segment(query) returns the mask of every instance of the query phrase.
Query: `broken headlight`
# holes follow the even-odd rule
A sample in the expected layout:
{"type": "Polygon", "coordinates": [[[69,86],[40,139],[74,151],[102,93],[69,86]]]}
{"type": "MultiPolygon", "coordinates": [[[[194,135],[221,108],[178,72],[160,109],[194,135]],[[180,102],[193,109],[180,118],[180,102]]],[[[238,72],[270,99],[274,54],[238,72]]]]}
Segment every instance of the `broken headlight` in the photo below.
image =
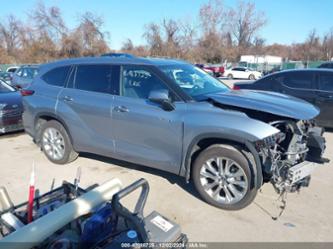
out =
{"type": "Polygon", "coordinates": [[[257,140],[256,145],[257,149],[266,148],[270,148],[280,143],[285,139],[286,135],[284,133],[280,132],[279,132],[258,141],[257,140]]]}

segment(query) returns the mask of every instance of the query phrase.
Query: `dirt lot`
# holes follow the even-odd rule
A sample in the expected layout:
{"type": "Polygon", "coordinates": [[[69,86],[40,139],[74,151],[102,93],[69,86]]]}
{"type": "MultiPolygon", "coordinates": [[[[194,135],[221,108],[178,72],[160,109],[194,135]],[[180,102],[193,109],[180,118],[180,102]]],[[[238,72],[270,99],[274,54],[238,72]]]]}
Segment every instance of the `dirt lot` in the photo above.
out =
{"type": "MultiPolygon", "coordinates": [[[[36,185],[42,193],[48,191],[54,181],[56,186],[61,184],[63,180],[73,181],[78,166],[82,169],[81,186],[86,187],[96,183],[101,183],[113,177],[119,177],[125,186],[142,177],[146,178],[150,182],[151,189],[146,210],[146,214],[154,209],[181,224],[183,231],[188,234],[190,241],[215,242],[219,241],[228,242],[232,241],[249,242],[259,241],[274,242],[286,241],[291,242],[328,241],[333,242],[332,232],[333,228],[333,201],[332,197],[333,181],[333,163],[320,167],[313,175],[310,187],[302,190],[300,194],[292,194],[288,195],[287,209],[281,218],[275,222],[270,216],[278,214],[276,195],[270,184],[265,184],[252,205],[241,211],[231,212],[223,211],[208,205],[198,198],[192,186],[184,183],[183,179],[163,172],[92,155],[83,155],[70,165],[61,166],[50,163],[43,154],[33,143],[30,137],[23,133],[10,134],[0,136],[0,185],[5,185],[15,203],[19,203],[27,198],[29,178],[32,162],[35,161],[36,167],[36,185]]],[[[325,136],[328,142],[328,147],[326,156],[333,160],[333,132],[327,132],[325,136]]],[[[126,201],[132,205],[136,196],[132,196],[126,201]]]]}

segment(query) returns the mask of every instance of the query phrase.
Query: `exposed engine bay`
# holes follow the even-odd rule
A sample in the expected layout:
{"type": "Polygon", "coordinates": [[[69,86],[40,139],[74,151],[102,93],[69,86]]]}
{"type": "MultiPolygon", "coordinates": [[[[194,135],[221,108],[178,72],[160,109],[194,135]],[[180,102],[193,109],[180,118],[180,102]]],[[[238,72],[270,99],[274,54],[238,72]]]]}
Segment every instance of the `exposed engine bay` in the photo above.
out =
{"type": "Polygon", "coordinates": [[[315,167],[319,164],[325,163],[328,159],[321,158],[325,150],[325,140],[323,136],[324,129],[315,126],[315,121],[309,121],[277,120],[268,123],[281,131],[278,133],[257,143],[257,148],[263,161],[263,171],[265,180],[271,182],[278,193],[299,191],[301,187],[306,187],[309,185],[311,177],[310,175],[315,167]]]}
{"type": "Polygon", "coordinates": [[[299,191],[301,187],[305,187],[309,186],[312,172],[316,166],[330,161],[322,157],[326,148],[326,142],[323,136],[324,129],[316,126],[315,120],[301,120],[294,118],[281,116],[280,113],[270,113],[266,111],[245,108],[240,106],[225,104],[219,99],[212,99],[212,104],[225,110],[229,110],[241,112],[253,119],[259,120],[277,128],[280,132],[256,142],[256,147],[262,162],[264,182],[271,182],[275,188],[276,192],[280,194],[299,191]]]}

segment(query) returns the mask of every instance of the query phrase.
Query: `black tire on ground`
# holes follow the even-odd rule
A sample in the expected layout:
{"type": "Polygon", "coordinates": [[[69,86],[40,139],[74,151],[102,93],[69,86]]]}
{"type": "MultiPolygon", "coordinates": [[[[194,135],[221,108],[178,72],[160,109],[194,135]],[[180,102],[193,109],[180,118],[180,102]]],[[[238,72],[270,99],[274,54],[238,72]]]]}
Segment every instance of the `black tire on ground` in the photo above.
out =
{"type": "Polygon", "coordinates": [[[229,145],[216,144],[209,147],[201,152],[198,156],[194,162],[192,170],[192,178],[195,187],[198,192],[204,201],[216,207],[227,210],[239,210],[251,204],[255,198],[257,193],[257,187],[251,187],[253,179],[253,173],[252,167],[250,162],[240,150],[233,146],[229,145]],[[207,160],[211,158],[215,158],[217,157],[225,157],[230,159],[237,163],[243,170],[247,178],[247,190],[243,198],[236,202],[231,204],[222,203],[217,201],[212,197],[205,191],[200,179],[200,171],[203,166],[207,160]]]}
{"type": "Polygon", "coordinates": [[[249,76],[250,81],[251,80],[255,80],[255,76],[252,74],[250,75],[249,76]]]}
{"type": "Polygon", "coordinates": [[[227,77],[229,79],[233,79],[233,75],[232,74],[228,74],[227,77]]]}
{"type": "Polygon", "coordinates": [[[74,150],[70,139],[68,134],[66,130],[63,126],[62,124],[55,120],[50,120],[50,121],[43,123],[41,129],[40,137],[39,139],[41,148],[48,159],[52,162],[56,164],[67,164],[73,161],[77,158],[79,154],[74,150]],[[52,128],[59,132],[63,138],[64,146],[64,153],[62,157],[56,160],[46,153],[45,148],[45,143],[43,139],[44,134],[45,132],[48,128],[52,128]]]}

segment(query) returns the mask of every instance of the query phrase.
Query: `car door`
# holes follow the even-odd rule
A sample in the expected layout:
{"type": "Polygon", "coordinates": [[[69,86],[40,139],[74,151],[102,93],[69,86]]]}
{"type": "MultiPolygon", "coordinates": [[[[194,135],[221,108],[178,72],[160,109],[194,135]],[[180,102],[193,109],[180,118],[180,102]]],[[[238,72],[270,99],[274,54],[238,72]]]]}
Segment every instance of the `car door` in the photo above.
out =
{"type": "Polygon", "coordinates": [[[248,79],[248,74],[249,74],[246,68],[238,68],[237,75],[239,76],[236,78],[247,79],[248,79]]]}
{"type": "Polygon", "coordinates": [[[171,111],[163,110],[159,105],[148,100],[148,96],[152,90],[163,89],[169,91],[170,97],[176,100],[169,88],[149,67],[131,65],[133,66],[121,66],[120,79],[119,95],[114,97],[114,107],[112,111],[112,115],[115,144],[115,151],[120,158],[128,161],[160,169],[174,173],[179,173],[181,161],[183,128],[182,112],[186,110],[186,104],[182,102],[175,102],[175,109],[171,111]]]}
{"type": "Polygon", "coordinates": [[[233,78],[242,78],[242,75],[241,68],[233,68],[232,71],[233,78]]]}
{"type": "Polygon", "coordinates": [[[333,114],[332,116],[333,108],[333,72],[320,72],[318,75],[318,89],[316,92],[317,97],[316,98],[316,104],[320,109],[321,113],[317,119],[319,124],[326,127],[333,127],[333,114]]]}
{"type": "Polygon", "coordinates": [[[113,77],[117,77],[116,72],[114,75],[113,66],[106,64],[97,64],[95,65],[79,65],[75,66],[71,74],[68,86],[61,93],[59,97],[59,102],[57,106],[57,113],[65,120],[73,139],[74,145],[78,151],[89,152],[107,156],[111,156],[114,151],[114,147],[113,130],[111,118],[111,111],[113,99],[113,77]]]}
{"type": "Polygon", "coordinates": [[[300,98],[305,100],[313,104],[315,104],[316,95],[315,90],[315,73],[312,71],[301,70],[301,71],[288,72],[279,74],[279,75],[280,76],[276,77],[276,81],[280,82],[281,86],[280,91],[285,94],[300,98]]]}

